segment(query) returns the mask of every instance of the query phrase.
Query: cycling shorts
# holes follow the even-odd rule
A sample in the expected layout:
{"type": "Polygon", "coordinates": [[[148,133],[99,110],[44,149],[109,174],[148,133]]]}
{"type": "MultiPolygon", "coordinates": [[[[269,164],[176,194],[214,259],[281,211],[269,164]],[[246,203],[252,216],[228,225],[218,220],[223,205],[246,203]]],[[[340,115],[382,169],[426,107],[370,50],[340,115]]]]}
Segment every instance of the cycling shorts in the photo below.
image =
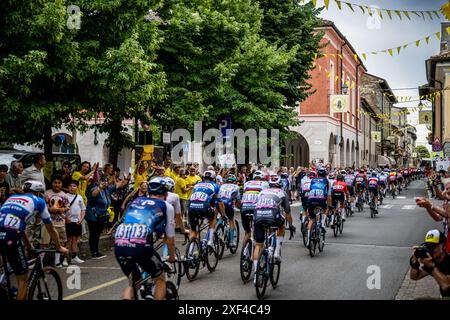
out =
{"type": "Polygon", "coordinates": [[[11,230],[0,228],[0,255],[6,257],[6,258],[15,274],[16,275],[20,276],[28,273],[28,265],[24,246],[22,240],[22,234],[15,230],[11,230]]]}
{"type": "Polygon", "coordinates": [[[116,259],[120,266],[123,273],[128,277],[135,270],[137,264],[145,272],[149,274],[153,278],[157,278],[162,274],[163,270],[163,264],[160,256],[152,246],[139,245],[135,247],[115,247],[115,255],[116,259]]]}
{"type": "Polygon", "coordinates": [[[378,197],[378,188],[376,187],[369,187],[369,193],[371,193],[376,197],[378,197]]]}
{"type": "Polygon", "coordinates": [[[250,221],[254,219],[254,210],[242,210],[241,208],[241,219],[243,228],[246,233],[250,233],[251,232],[251,228],[250,221]],[[247,216],[250,215],[251,217],[247,216]]]}
{"type": "Polygon", "coordinates": [[[303,209],[306,211],[308,207],[308,196],[304,196],[302,193],[301,200],[303,209]]]}
{"type": "Polygon", "coordinates": [[[356,187],[356,192],[360,192],[364,191],[365,188],[364,184],[357,184],[356,187]]]}
{"type": "Polygon", "coordinates": [[[336,209],[339,201],[343,206],[345,203],[345,194],[343,193],[336,193],[332,195],[332,206],[336,209]]]}
{"type": "Polygon", "coordinates": [[[230,220],[234,219],[234,214],[235,214],[234,210],[234,206],[231,204],[225,204],[225,213],[226,217],[230,220]]]}
{"type": "MultiPolygon", "coordinates": [[[[264,241],[266,228],[273,227],[277,227],[279,228],[283,226],[285,222],[285,219],[281,213],[279,209],[270,209],[272,217],[270,213],[264,216],[258,215],[258,210],[255,214],[254,233],[254,238],[257,243],[263,243],[264,241]]],[[[269,211],[266,209],[262,210],[263,211],[269,211]]]]}
{"type": "Polygon", "coordinates": [[[192,230],[197,230],[197,226],[199,222],[200,224],[204,218],[208,219],[208,221],[214,220],[216,212],[214,208],[207,202],[190,202],[189,205],[189,210],[188,214],[189,222],[191,229],[192,230]]]}
{"type": "Polygon", "coordinates": [[[353,186],[347,186],[350,196],[353,197],[355,193],[354,188],[353,186]]]}
{"type": "Polygon", "coordinates": [[[309,199],[308,204],[308,213],[310,218],[314,218],[316,217],[315,212],[314,213],[316,207],[320,207],[325,211],[327,207],[327,203],[326,199],[309,199]]]}

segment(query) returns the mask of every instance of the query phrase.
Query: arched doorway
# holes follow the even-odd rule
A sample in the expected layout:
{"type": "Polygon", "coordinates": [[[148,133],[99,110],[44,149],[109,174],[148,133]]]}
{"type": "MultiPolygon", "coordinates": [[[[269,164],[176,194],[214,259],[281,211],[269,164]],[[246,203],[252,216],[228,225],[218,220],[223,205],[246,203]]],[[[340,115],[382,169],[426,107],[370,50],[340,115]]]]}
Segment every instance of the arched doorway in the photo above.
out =
{"type": "Polygon", "coordinates": [[[340,167],[345,167],[345,155],[344,144],[342,140],[342,145],[340,145],[340,167]]]}
{"type": "Polygon", "coordinates": [[[352,141],[351,152],[351,162],[350,166],[354,166],[355,164],[355,145],[354,141],[352,141]]]}
{"type": "Polygon", "coordinates": [[[305,167],[309,165],[310,159],[310,154],[308,142],[306,140],[303,136],[297,133],[297,138],[286,141],[286,145],[285,166],[290,167],[294,167],[295,169],[299,166],[303,166],[305,167]]]}
{"type": "Polygon", "coordinates": [[[328,161],[331,165],[333,167],[335,166],[334,162],[335,148],[335,138],[332,132],[330,135],[329,141],[328,154],[328,161]]]}
{"type": "Polygon", "coordinates": [[[52,148],[52,152],[54,153],[58,152],[63,153],[76,153],[77,148],[75,144],[73,144],[73,140],[72,136],[66,133],[57,133],[52,136],[53,143],[52,148]]]}
{"type": "Polygon", "coordinates": [[[349,139],[347,139],[346,144],[346,167],[351,166],[350,161],[351,161],[350,154],[350,144],[349,139]]]}

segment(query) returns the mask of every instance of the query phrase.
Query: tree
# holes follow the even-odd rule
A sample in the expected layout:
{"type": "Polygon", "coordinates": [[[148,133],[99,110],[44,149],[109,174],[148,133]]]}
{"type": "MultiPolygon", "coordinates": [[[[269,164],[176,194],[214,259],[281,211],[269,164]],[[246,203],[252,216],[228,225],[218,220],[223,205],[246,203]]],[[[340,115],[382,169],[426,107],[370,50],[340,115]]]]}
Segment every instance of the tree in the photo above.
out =
{"type": "Polygon", "coordinates": [[[316,8],[312,3],[301,5],[298,1],[286,0],[258,0],[259,5],[264,12],[261,34],[269,43],[289,49],[298,47],[295,58],[290,65],[288,73],[287,85],[280,90],[286,98],[286,105],[291,108],[295,107],[296,102],[303,101],[314,92],[309,91],[312,86],[307,82],[310,78],[309,71],[313,69],[313,61],[315,54],[319,54],[320,44],[323,35],[314,30],[321,25],[321,20],[318,16],[321,10],[316,8]]]}
{"type": "Polygon", "coordinates": [[[119,152],[124,148],[132,148],[133,144],[129,134],[127,135],[128,128],[123,125],[123,120],[136,118],[148,122],[148,115],[157,103],[164,95],[165,79],[164,74],[154,62],[156,56],[155,52],[161,40],[161,35],[158,29],[158,21],[146,21],[145,17],[149,10],[159,5],[158,1],[136,1],[122,0],[118,1],[90,0],[84,0],[78,2],[83,13],[82,27],[78,37],[83,58],[86,62],[83,82],[84,90],[88,103],[90,114],[99,114],[105,120],[97,125],[99,132],[108,133],[107,144],[109,151],[109,160],[115,167],[119,152]]]}
{"type": "Polygon", "coordinates": [[[415,151],[419,154],[421,158],[430,158],[430,154],[428,148],[424,146],[417,146],[415,149],[415,151]]]}
{"type": "Polygon", "coordinates": [[[46,156],[51,159],[52,142],[51,137],[52,127],[58,128],[64,125],[74,124],[73,116],[81,106],[78,95],[80,56],[78,43],[74,39],[77,30],[70,30],[67,26],[67,3],[63,0],[39,0],[37,1],[0,1],[0,102],[2,113],[0,120],[0,132],[3,142],[12,143],[43,143],[46,156]]]}

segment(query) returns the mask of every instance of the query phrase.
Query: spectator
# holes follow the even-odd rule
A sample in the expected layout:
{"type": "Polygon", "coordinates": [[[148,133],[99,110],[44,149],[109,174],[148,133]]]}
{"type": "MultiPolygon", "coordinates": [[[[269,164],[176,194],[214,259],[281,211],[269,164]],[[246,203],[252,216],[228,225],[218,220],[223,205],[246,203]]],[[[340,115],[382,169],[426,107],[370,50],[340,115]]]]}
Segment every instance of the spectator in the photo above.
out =
{"type": "Polygon", "coordinates": [[[113,183],[114,179],[114,175],[113,168],[112,164],[108,164],[110,163],[106,164],[105,165],[103,169],[103,174],[107,177],[108,177],[110,183],[113,183]]]}
{"type": "Polygon", "coordinates": [[[149,197],[148,188],[148,182],[146,181],[142,181],[142,182],[139,189],[137,189],[132,192],[126,197],[121,206],[121,210],[123,213],[126,209],[127,205],[139,197],[149,197]]]}
{"type": "Polygon", "coordinates": [[[185,169],[181,169],[183,170],[180,170],[180,176],[178,180],[179,184],[179,191],[178,195],[180,200],[181,212],[182,217],[187,217],[188,207],[191,188],[189,186],[187,171],[185,169]]]}
{"type": "MultiPolygon", "coordinates": [[[[120,218],[122,204],[126,197],[127,193],[127,188],[125,187],[118,190],[112,194],[112,201],[114,213],[114,218],[112,222],[113,226],[120,218]]],[[[120,178],[120,174],[121,172],[120,168],[115,168],[113,169],[114,183],[118,183],[122,184],[124,180],[120,178]]],[[[124,174],[124,179],[126,179],[128,184],[131,179],[131,175],[129,174],[126,178],[124,174]]]]}
{"type": "Polygon", "coordinates": [[[187,185],[186,185],[188,193],[187,195],[188,199],[189,199],[192,194],[193,190],[194,187],[197,183],[202,181],[201,177],[198,175],[197,174],[197,169],[193,166],[189,168],[189,175],[186,177],[186,181],[187,185]]]}
{"type": "Polygon", "coordinates": [[[45,178],[43,173],[43,169],[47,163],[44,154],[39,153],[39,154],[34,155],[33,161],[33,165],[32,165],[24,170],[21,176],[21,184],[23,185],[25,181],[32,180],[38,181],[45,185],[45,178]]]}
{"type": "Polygon", "coordinates": [[[242,166],[240,171],[238,175],[238,185],[243,186],[247,180],[247,168],[246,166],[242,166]]]}
{"type": "Polygon", "coordinates": [[[78,257],[79,248],[78,245],[79,240],[82,235],[82,224],[84,220],[86,209],[83,198],[78,194],[78,188],[79,182],[74,180],[69,184],[69,192],[67,196],[69,203],[69,209],[66,215],[66,230],[68,241],[68,246],[69,252],[70,262],[77,264],[85,262],[78,257]]]}
{"type": "Polygon", "coordinates": [[[410,278],[413,280],[419,280],[429,275],[433,277],[440,287],[441,297],[450,297],[450,258],[445,249],[445,244],[447,240],[445,235],[437,230],[430,230],[425,237],[425,242],[420,246],[413,247],[414,252],[410,259],[410,264],[411,268],[410,273],[410,278]]]}
{"type": "Polygon", "coordinates": [[[78,189],[78,193],[83,199],[86,205],[87,203],[87,199],[86,194],[87,188],[90,183],[90,180],[96,180],[97,177],[95,175],[97,174],[97,170],[99,165],[98,163],[94,164],[93,168],[91,170],[91,164],[86,161],[82,163],[78,169],[78,171],[75,171],[72,176],[72,180],[78,181],[79,183],[78,189]]]}
{"type": "MultiPolygon", "coordinates": [[[[66,217],[65,215],[69,209],[69,201],[65,193],[62,191],[63,179],[61,175],[56,175],[51,178],[52,189],[50,189],[45,192],[45,196],[52,221],[53,226],[58,234],[61,245],[65,246],[67,239],[65,224],[66,217]]],[[[41,232],[41,244],[44,249],[50,244],[50,236],[43,224],[41,232]]],[[[55,264],[57,267],[68,266],[67,257],[61,258],[60,253],[55,253],[55,264]]]]}
{"type": "Polygon", "coordinates": [[[149,176],[148,175],[148,166],[146,169],[146,165],[144,161],[142,161],[142,156],[141,158],[137,164],[136,163],[135,169],[133,174],[134,178],[134,185],[133,189],[137,191],[140,187],[140,186],[143,181],[148,181],[149,176]]]}
{"type": "Polygon", "coordinates": [[[93,182],[88,188],[86,192],[86,196],[88,200],[86,208],[86,214],[85,218],[89,228],[89,243],[91,255],[93,259],[101,259],[107,256],[99,251],[99,245],[100,237],[110,217],[109,212],[109,208],[112,203],[111,196],[116,190],[124,187],[127,182],[125,181],[115,184],[110,184],[108,176],[102,176],[99,182],[93,182]]]}
{"type": "Polygon", "coordinates": [[[8,173],[5,178],[5,180],[8,184],[10,188],[10,194],[21,193],[23,193],[22,188],[21,178],[20,176],[23,172],[23,166],[22,162],[18,161],[13,161],[11,165],[10,171],[8,173]]]}
{"type": "Polygon", "coordinates": [[[67,161],[65,161],[62,165],[62,170],[61,168],[60,175],[62,176],[63,180],[63,185],[62,190],[67,193],[68,191],[69,193],[69,185],[71,184],[72,180],[72,166],[71,162],[67,161]]]}
{"type": "Polygon", "coordinates": [[[164,166],[165,170],[164,175],[167,177],[169,177],[175,180],[173,176],[174,174],[173,170],[172,169],[172,160],[170,158],[166,158],[164,162],[164,166]]]}
{"type": "Polygon", "coordinates": [[[8,170],[8,166],[6,165],[0,165],[0,206],[3,205],[7,198],[9,197],[10,193],[10,187],[8,183],[6,182],[5,178],[7,174],[8,170]]]}

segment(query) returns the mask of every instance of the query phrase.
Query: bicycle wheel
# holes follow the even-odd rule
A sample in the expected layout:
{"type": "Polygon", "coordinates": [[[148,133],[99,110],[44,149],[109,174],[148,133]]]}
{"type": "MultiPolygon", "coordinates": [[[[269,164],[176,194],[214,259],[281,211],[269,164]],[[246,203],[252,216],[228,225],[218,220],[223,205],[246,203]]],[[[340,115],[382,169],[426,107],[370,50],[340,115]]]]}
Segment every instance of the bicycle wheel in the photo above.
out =
{"type": "Polygon", "coordinates": [[[339,232],[339,228],[338,221],[339,221],[337,217],[333,216],[332,220],[333,219],[334,219],[333,232],[334,237],[338,237],[337,236],[339,232]]]}
{"type": "Polygon", "coordinates": [[[165,295],[166,300],[179,300],[178,291],[176,285],[172,282],[168,281],[167,283],[166,281],[166,297],[165,295]]]}
{"type": "Polygon", "coordinates": [[[315,256],[317,242],[316,244],[316,235],[315,226],[313,225],[310,233],[309,246],[308,248],[310,256],[313,257],[315,256]]]}
{"type": "Polygon", "coordinates": [[[252,256],[251,257],[253,250],[253,243],[251,239],[248,239],[244,245],[241,252],[240,263],[240,273],[242,281],[245,283],[249,280],[252,272],[253,263],[252,256]]]}
{"type": "Polygon", "coordinates": [[[372,218],[374,218],[375,214],[374,210],[375,212],[375,210],[373,206],[373,204],[372,204],[370,209],[371,213],[370,211],[371,217],[372,218]]]}
{"type": "Polygon", "coordinates": [[[344,222],[341,218],[340,220],[339,229],[340,234],[342,234],[344,226],[344,222]]]}
{"type": "Polygon", "coordinates": [[[307,225],[308,223],[306,222],[302,224],[301,230],[303,241],[305,248],[307,245],[307,225]]]}
{"type": "Polygon", "coordinates": [[[235,244],[235,246],[230,246],[230,251],[233,255],[234,254],[237,252],[239,244],[240,236],[239,224],[237,220],[234,220],[235,226],[235,232],[233,241],[235,244]]]}
{"type": "Polygon", "coordinates": [[[320,225],[316,227],[319,229],[316,231],[316,235],[318,235],[318,246],[319,252],[322,252],[324,248],[325,242],[325,234],[326,233],[322,232],[320,225]]]}
{"type": "Polygon", "coordinates": [[[194,238],[189,241],[187,247],[186,245],[186,250],[185,259],[186,257],[185,272],[186,276],[190,281],[194,280],[197,276],[199,271],[200,263],[200,246],[199,242],[197,238],[194,238]]]}
{"type": "Polygon", "coordinates": [[[264,250],[261,255],[258,261],[256,275],[256,284],[255,282],[256,293],[259,300],[261,300],[264,296],[267,286],[268,276],[267,278],[266,272],[266,268],[268,261],[268,255],[266,250],[264,250]]]}
{"type": "Polygon", "coordinates": [[[279,280],[280,275],[281,263],[282,262],[275,262],[272,256],[270,275],[270,281],[273,288],[276,288],[277,285],[279,280]]]}
{"type": "Polygon", "coordinates": [[[219,244],[218,252],[217,252],[219,260],[220,259],[222,259],[224,252],[226,244],[226,237],[225,233],[224,224],[222,223],[221,225],[216,228],[216,233],[219,244]]]}
{"type": "Polygon", "coordinates": [[[213,272],[217,266],[219,259],[220,259],[218,253],[220,249],[219,239],[217,235],[217,233],[214,234],[213,248],[207,246],[206,251],[206,263],[207,267],[210,272],[213,272]]]}
{"type": "Polygon", "coordinates": [[[44,267],[40,273],[35,279],[31,285],[30,290],[28,296],[28,300],[62,300],[63,296],[61,279],[58,273],[54,268],[50,267],[44,267]]]}
{"type": "MultiPolygon", "coordinates": [[[[176,283],[175,281],[176,289],[178,290],[180,286],[181,280],[185,272],[184,270],[184,266],[182,262],[177,262],[174,264],[176,271],[176,279],[175,277],[176,283]]],[[[178,248],[176,248],[175,251],[175,253],[177,261],[179,261],[181,260],[181,256],[180,252],[178,248]]]]}

